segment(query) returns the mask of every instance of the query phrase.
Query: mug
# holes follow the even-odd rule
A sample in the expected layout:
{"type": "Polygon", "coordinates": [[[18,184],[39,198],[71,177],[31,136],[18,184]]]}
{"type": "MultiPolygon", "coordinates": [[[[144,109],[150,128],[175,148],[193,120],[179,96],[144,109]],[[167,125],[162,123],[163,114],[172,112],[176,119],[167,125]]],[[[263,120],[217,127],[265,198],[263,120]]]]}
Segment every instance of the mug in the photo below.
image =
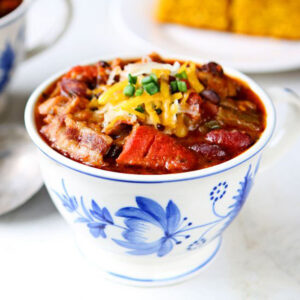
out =
{"type": "MultiPolygon", "coordinates": [[[[266,127],[259,140],[245,152],[230,160],[209,168],[177,174],[149,175],[126,174],[102,170],[78,163],[62,155],[50,147],[39,134],[35,122],[34,109],[38,99],[45,89],[61,76],[65,72],[61,72],[43,83],[33,92],[26,106],[25,115],[26,128],[31,138],[40,151],[39,159],[44,182],[54,203],[61,214],[72,228],[80,251],[94,264],[99,266],[107,276],[135,285],[152,286],[174,283],[188,278],[196,274],[214,258],[220,247],[222,234],[241,210],[254,183],[255,176],[259,168],[262,155],[270,141],[275,127],[275,109],[269,96],[251,79],[238,71],[228,68],[224,68],[225,73],[244,82],[259,96],[266,110],[266,127]]],[[[287,116],[287,123],[282,126],[282,130],[287,130],[290,134],[280,134],[274,139],[272,151],[279,151],[290,137],[294,140],[299,133],[299,121],[300,109],[299,104],[288,91],[275,91],[276,98],[287,98],[286,104],[290,110],[287,116]]],[[[173,57],[168,54],[167,58],[192,61],[204,63],[195,58],[173,57]]],[[[275,154],[268,152],[268,159],[275,154]]]]}
{"type": "Polygon", "coordinates": [[[18,7],[8,14],[0,18],[0,113],[3,109],[6,102],[6,90],[14,71],[17,66],[24,58],[27,59],[43,51],[48,48],[60,39],[67,29],[72,19],[72,9],[71,0],[62,0],[66,3],[67,11],[67,16],[61,29],[55,38],[46,43],[42,43],[31,49],[25,49],[25,40],[26,14],[32,4],[33,0],[23,0],[21,4],[18,7]]]}

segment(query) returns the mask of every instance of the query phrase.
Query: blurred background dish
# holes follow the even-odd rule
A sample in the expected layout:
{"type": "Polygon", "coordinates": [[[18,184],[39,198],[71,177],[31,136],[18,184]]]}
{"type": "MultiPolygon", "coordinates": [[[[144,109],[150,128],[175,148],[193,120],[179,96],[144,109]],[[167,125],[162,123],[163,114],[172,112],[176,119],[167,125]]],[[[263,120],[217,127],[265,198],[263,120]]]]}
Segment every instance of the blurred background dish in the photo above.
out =
{"type": "MultiPolygon", "coordinates": [[[[111,15],[117,29],[134,40],[147,49],[165,50],[181,54],[197,56],[207,60],[215,60],[222,64],[229,65],[245,72],[252,73],[263,73],[296,69],[300,67],[300,41],[267,37],[236,34],[225,31],[218,31],[189,27],[176,24],[165,24],[157,21],[157,17],[164,22],[174,22],[223,30],[227,29],[229,22],[226,17],[222,17],[222,13],[226,14],[225,1],[220,1],[216,8],[211,4],[202,21],[198,19],[199,23],[195,22],[188,13],[191,9],[185,14],[186,20],[177,18],[167,18],[172,12],[169,7],[157,14],[156,0],[112,0],[111,15]],[[208,22],[213,10],[216,11],[211,19],[214,20],[213,24],[208,22]]],[[[261,35],[280,36],[292,38],[300,38],[299,26],[295,26],[300,18],[295,14],[290,13],[299,5],[297,1],[287,9],[290,1],[282,4],[285,9],[281,10],[279,5],[270,7],[271,19],[265,14],[260,18],[249,18],[256,10],[261,11],[259,2],[255,1],[254,5],[242,18],[238,18],[233,30],[238,32],[261,35]],[[291,19],[291,23],[283,23],[280,27],[278,21],[274,23],[275,14],[279,11],[278,20],[283,19],[285,15],[291,19]],[[250,27],[244,20],[248,19],[252,22],[250,27]]],[[[235,16],[239,16],[243,6],[251,8],[247,2],[242,1],[235,8],[235,16]]],[[[175,4],[189,2],[172,1],[174,9],[182,12],[182,7],[175,4]]],[[[160,0],[162,7],[168,0],[160,0]]]]}
{"type": "Polygon", "coordinates": [[[40,172],[39,166],[36,162],[36,150],[32,145],[27,134],[22,126],[14,124],[0,126],[0,195],[0,215],[8,212],[16,208],[24,203],[29,199],[40,189],[43,184],[40,172]]]}
{"type": "Polygon", "coordinates": [[[172,23],[201,28],[213,29],[238,33],[262,36],[300,40],[300,2],[297,0],[290,0],[286,1],[278,0],[267,1],[255,0],[220,0],[216,1],[204,0],[156,0],[155,9],[155,18],[158,22],[165,23],[172,23]]]}
{"type": "Polygon", "coordinates": [[[18,122],[14,122],[17,117],[17,109],[12,104],[11,99],[7,93],[7,89],[10,82],[15,73],[15,69],[24,58],[31,58],[36,55],[47,49],[60,39],[70,24],[72,16],[72,6],[69,0],[59,1],[65,3],[66,16],[62,17],[63,22],[55,36],[50,36],[51,29],[47,28],[48,34],[43,33],[37,44],[31,47],[25,46],[25,32],[26,22],[25,18],[33,0],[4,0],[0,2],[0,113],[4,113],[0,117],[0,159],[0,215],[8,212],[23,204],[29,199],[41,188],[42,184],[41,176],[39,172],[39,167],[35,158],[36,154],[35,150],[30,143],[23,126],[18,122]],[[12,116],[9,116],[7,112],[4,112],[6,102],[13,111],[12,116]],[[42,37],[46,35],[46,40],[42,37]]]}

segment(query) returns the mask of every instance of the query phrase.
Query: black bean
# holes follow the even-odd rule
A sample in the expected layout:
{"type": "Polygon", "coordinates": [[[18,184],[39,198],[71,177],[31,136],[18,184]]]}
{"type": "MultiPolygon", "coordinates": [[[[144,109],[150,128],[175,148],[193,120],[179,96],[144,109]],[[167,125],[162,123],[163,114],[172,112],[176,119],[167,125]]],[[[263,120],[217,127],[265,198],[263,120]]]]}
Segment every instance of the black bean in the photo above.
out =
{"type": "Polygon", "coordinates": [[[171,75],[169,77],[169,82],[176,80],[176,77],[175,77],[171,75]]]}
{"type": "Polygon", "coordinates": [[[218,94],[213,90],[206,89],[204,90],[199,94],[204,98],[204,99],[209,101],[215,104],[219,104],[220,102],[220,98],[218,94]]]}
{"type": "Polygon", "coordinates": [[[110,64],[108,62],[104,61],[99,61],[99,65],[104,68],[109,67],[110,67],[110,64]]]}
{"type": "Polygon", "coordinates": [[[105,156],[106,158],[110,158],[117,159],[120,154],[122,150],[122,147],[121,147],[117,145],[112,145],[109,150],[106,154],[105,156]]]}
{"type": "Polygon", "coordinates": [[[165,126],[161,124],[157,124],[157,129],[161,131],[163,131],[165,128],[165,126]]]}

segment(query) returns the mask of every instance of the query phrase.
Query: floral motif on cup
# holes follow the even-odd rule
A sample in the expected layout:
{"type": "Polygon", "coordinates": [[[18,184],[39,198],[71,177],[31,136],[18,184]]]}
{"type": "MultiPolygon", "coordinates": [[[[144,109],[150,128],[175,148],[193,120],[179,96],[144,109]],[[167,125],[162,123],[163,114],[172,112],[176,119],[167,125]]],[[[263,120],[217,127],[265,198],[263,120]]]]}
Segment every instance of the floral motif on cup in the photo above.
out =
{"type": "Polygon", "coordinates": [[[230,223],[238,213],[242,207],[248,195],[253,183],[253,179],[258,167],[258,163],[255,170],[251,172],[252,167],[250,164],[245,176],[241,182],[236,195],[233,195],[231,204],[224,208],[223,202],[226,196],[229,185],[226,181],[220,182],[212,188],[208,198],[211,204],[211,209],[214,219],[210,222],[195,225],[185,216],[183,217],[179,208],[173,200],[169,200],[165,208],[156,201],[147,197],[139,196],[135,197],[136,206],[127,206],[115,211],[114,216],[106,207],[101,205],[92,198],[90,202],[90,207],[86,207],[84,199],[82,196],[78,200],[74,195],[70,195],[65,184],[64,179],[62,179],[62,193],[52,190],[60,200],[63,206],[68,212],[77,215],[73,222],[80,223],[84,223],[91,235],[95,238],[111,239],[117,245],[123,248],[127,249],[127,253],[131,255],[155,255],[159,257],[163,257],[169,253],[178,245],[191,238],[192,233],[201,231],[200,237],[187,246],[187,250],[193,250],[204,245],[208,241],[218,236],[230,223]],[[119,237],[108,237],[106,230],[109,226],[118,228],[120,231],[119,237]]]}

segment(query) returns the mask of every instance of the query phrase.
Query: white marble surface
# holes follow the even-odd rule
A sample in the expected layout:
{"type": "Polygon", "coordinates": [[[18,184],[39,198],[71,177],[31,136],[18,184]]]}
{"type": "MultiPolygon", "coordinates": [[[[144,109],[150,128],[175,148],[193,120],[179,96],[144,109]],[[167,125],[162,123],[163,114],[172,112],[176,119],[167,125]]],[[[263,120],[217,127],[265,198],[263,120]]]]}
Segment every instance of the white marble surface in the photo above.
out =
{"type": "MultiPolygon", "coordinates": [[[[101,277],[98,270],[84,260],[75,248],[71,232],[56,210],[44,188],[27,203],[15,211],[0,218],[0,299],[7,300],[32,299],[133,299],[156,300],[175,299],[280,299],[287,300],[300,298],[300,195],[299,184],[300,176],[299,139],[293,148],[269,170],[257,176],[256,184],[241,213],[224,235],[223,245],[216,259],[197,277],[181,284],[167,287],[150,289],[129,287],[108,281],[101,277]]],[[[136,51],[136,46],[117,34],[114,29],[109,27],[106,7],[109,0],[74,0],[75,16],[72,27],[63,40],[48,51],[22,65],[15,76],[10,89],[10,104],[7,111],[1,119],[1,123],[12,121],[23,122],[23,109],[28,95],[41,81],[54,72],[64,67],[92,57],[114,53],[136,51]]],[[[275,85],[286,86],[294,89],[300,94],[300,71],[277,74],[252,76],[264,87],[275,85]]],[[[37,14],[45,6],[55,2],[41,0],[45,4],[35,8],[34,19],[42,18],[45,27],[51,20],[37,14]]]]}

